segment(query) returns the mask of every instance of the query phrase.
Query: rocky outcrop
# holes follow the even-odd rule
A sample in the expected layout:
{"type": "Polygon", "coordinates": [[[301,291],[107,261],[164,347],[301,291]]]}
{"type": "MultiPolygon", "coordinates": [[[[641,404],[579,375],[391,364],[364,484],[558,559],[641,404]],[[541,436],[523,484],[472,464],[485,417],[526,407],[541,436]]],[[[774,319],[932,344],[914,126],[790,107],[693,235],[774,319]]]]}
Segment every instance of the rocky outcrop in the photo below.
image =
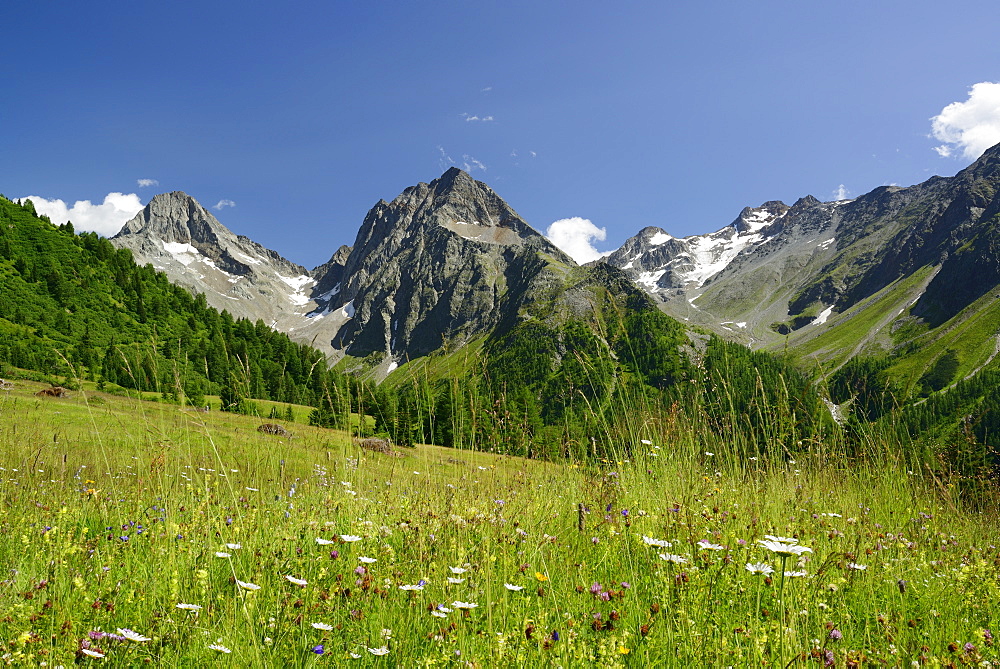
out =
{"type": "Polygon", "coordinates": [[[138,264],[149,264],[168,275],[172,281],[204,295],[211,306],[227,311],[235,317],[262,321],[280,329],[308,310],[315,281],[307,270],[246,237],[235,235],[193,198],[181,191],[156,195],[146,207],[123,227],[111,240],[114,245],[132,250],[138,264]]]}
{"type": "Polygon", "coordinates": [[[454,167],[434,181],[410,187],[391,202],[380,201],[368,213],[345,260],[332,264],[327,274],[318,277],[319,285],[328,286],[329,300],[323,308],[309,315],[314,320],[337,314],[346,319],[331,344],[359,358],[376,352],[397,360],[419,357],[439,348],[460,346],[471,338],[489,332],[508,314],[519,309],[527,293],[542,288],[575,263],[536,231],[487,186],[454,167]]]}

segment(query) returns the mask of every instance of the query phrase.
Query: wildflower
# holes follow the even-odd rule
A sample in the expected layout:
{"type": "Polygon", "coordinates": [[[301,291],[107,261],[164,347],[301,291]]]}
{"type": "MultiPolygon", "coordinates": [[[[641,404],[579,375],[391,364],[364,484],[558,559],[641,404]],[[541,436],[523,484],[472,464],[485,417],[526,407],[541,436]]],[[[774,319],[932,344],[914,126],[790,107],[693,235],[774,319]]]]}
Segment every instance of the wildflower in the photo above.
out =
{"type": "Polygon", "coordinates": [[[672,547],[672,543],[668,541],[664,540],[657,539],[646,536],[642,536],[642,539],[645,544],[651,546],[666,548],[672,547]]]}
{"type": "Polygon", "coordinates": [[[248,582],[244,582],[237,579],[236,584],[241,588],[250,591],[254,591],[259,590],[261,586],[248,582]]]}
{"type": "Polygon", "coordinates": [[[369,557],[363,556],[359,556],[359,561],[365,564],[370,564],[374,563],[378,560],[377,559],[369,557]]]}
{"type": "Polygon", "coordinates": [[[559,631],[553,631],[551,635],[551,640],[554,641],[558,641],[560,640],[560,636],[558,632],[559,631]]]}
{"type": "Polygon", "coordinates": [[[231,550],[236,550],[242,548],[242,545],[238,543],[228,543],[227,542],[226,547],[231,550]]]}
{"type": "Polygon", "coordinates": [[[848,569],[859,571],[867,570],[867,566],[851,562],[846,565],[848,569]]]}
{"type": "Polygon", "coordinates": [[[215,551],[215,556],[219,558],[227,558],[231,557],[231,554],[226,552],[217,551],[216,553],[215,551]]]}
{"type": "Polygon", "coordinates": [[[785,577],[792,578],[805,577],[809,573],[803,570],[801,571],[785,571],[784,574],[785,577]]]}
{"type": "Polygon", "coordinates": [[[521,586],[508,583],[503,584],[507,590],[512,591],[520,591],[524,589],[524,586],[521,586]]]}
{"type": "Polygon", "coordinates": [[[186,610],[195,611],[199,611],[203,608],[201,605],[193,604],[181,603],[176,604],[176,608],[186,610]]]}
{"type": "Polygon", "coordinates": [[[448,608],[443,605],[437,605],[437,610],[442,612],[446,614],[449,613],[453,612],[453,609],[448,608]]]}
{"type": "Polygon", "coordinates": [[[707,540],[702,540],[698,542],[698,546],[703,549],[708,550],[725,550],[725,546],[713,543],[707,540]]]}
{"type": "Polygon", "coordinates": [[[409,591],[418,591],[423,590],[424,585],[418,584],[409,584],[407,585],[400,585],[399,588],[400,590],[409,591]]]}
{"type": "Polygon", "coordinates": [[[458,575],[465,573],[467,569],[460,567],[452,567],[450,566],[449,568],[452,573],[458,575]]]}
{"type": "Polygon", "coordinates": [[[447,580],[449,584],[459,584],[463,583],[466,579],[462,578],[448,577],[447,580]]]}
{"type": "Polygon", "coordinates": [[[386,655],[390,652],[387,646],[385,646],[378,648],[366,648],[372,655],[378,656],[382,656],[386,655]]]}
{"type": "Polygon", "coordinates": [[[759,544],[776,554],[784,556],[798,556],[807,552],[812,552],[812,549],[798,544],[783,541],[776,537],[768,540],[758,540],[759,544]]]}
{"type": "Polygon", "coordinates": [[[458,601],[453,601],[451,605],[457,609],[471,610],[479,606],[475,603],[458,601]]]}
{"type": "Polygon", "coordinates": [[[335,543],[334,541],[326,539],[320,537],[316,537],[315,542],[319,545],[329,545],[335,543]]]}
{"type": "Polygon", "coordinates": [[[218,652],[228,654],[232,652],[230,649],[220,644],[215,643],[213,644],[209,644],[208,647],[210,649],[218,651],[218,652]]]}
{"type": "Polygon", "coordinates": [[[294,584],[299,586],[303,586],[307,585],[307,581],[290,575],[285,575],[285,579],[294,584]]]}
{"type": "Polygon", "coordinates": [[[678,564],[683,564],[687,563],[687,559],[685,557],[678,555],[665,553],[663,554],[659,554],[660,559],[664,560],[671,563],[678,564]]]}
{"type": "Polygon", "coordinates": [[[833,641],[837,641],[841,640],[843,636],[841,630],[834,628],[828,633],[828,638],[833,641]]]}
{"type": "Polygon", "coordinates": [[[340,535],[341,540],[345,542],[356,542],[361,540],[363,538],[360,536],[352,535],[348,535],[340,535]]]}
{"type": "Polygon", "coordinates": [[[773,567],[765,563],[748,563],[744,566],[746,570],[752,573],[757,573],[767,575],[771,575],[774,571],[773,567]]]}
{"type": "Polygon", "coordinates": [[[778,542],[785,543],[796,544],[800,541],[798,539],[793,537],[791,538],[772,535],[764,535],[765,539],[778,542]]]}
{"type": "Polygon", "coordinates": [[[548,576],[540,572],[536,571],[535,576],[538,581],[543,582],[544,582],[549,580],[548,576]]]}
{"type": "Polygon", "coordinates": [[[152,640],[128,628],[118,628],[117,631],[121,636],[128,640],[136,642],[144,642],[152,640]]]}
{"type": "Polygon", "coordinates": [[[101,658],[105,657],[105,654],[99,650],[91,648],[81,648],[80,651],[81,653],[90,657],[97,658],[101,658]]]}
{"type": "Polygon", "coordinates": [[[312,652],[318,655],[321,655],[325,653],[324,647],[321,643],[311,648],[311,652],[312,652]]]}
{"type": "Polygon", "coordinates": [[[323,631],[329,631],[333,630],[333,626],[326,623],[319,623],[315,622],[310,625],[316,629],[323,631]]]}

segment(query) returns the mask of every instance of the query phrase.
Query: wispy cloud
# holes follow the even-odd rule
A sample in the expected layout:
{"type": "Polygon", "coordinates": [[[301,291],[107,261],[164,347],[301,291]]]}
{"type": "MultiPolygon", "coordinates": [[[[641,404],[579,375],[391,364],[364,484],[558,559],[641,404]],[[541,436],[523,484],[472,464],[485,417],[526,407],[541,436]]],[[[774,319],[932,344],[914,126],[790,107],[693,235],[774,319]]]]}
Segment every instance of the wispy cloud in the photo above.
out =
{"type": "Polygon", "coordinates": [[[833,193],[835,201],[839,201],[849,199],[851,195],[851,191],[846,188],[844,184],[840,184],[837,189],[834,190],[833,193]]]}
{"type": "Polygon", "coordinates": [[[38,213],[48,216],[56,225],[70,220],[77,232],[90,231],[109,237],[119,232],[123,225],[144,208],[138,195],[133,193],[127,194],[112,192],[105,196],[103,203],[94,205],[90,200],[78,200],[70,207],[61,199],[51,200],[37,196],[28,196],[19,199],[30,199],[38,213]]]}
{"type": "Polygon", "coordinates": [[[214,209],[220,211],[227,207],[235,207],[236,203],[232,200],[228,199],[221,199],[217,204],[213,206],[214,209]]]}
{"type": "Polygon", "coordinates": [[[158,186],[159,184],[158,180],[154,179],[146,178],[137,179],[137,183],[140,188],[155,186],[158,186]]]}
{"type": "Polygon", "coordinates": [[[494,117],[491,115],[481,117],[476,115],[471,115],[467,113],[463,113],[462,116],[466,122],[490,122],[494,121],[494,117]]]}
{"type": "Polygon", "coordinates": [[[493,88],[492,86],[488,86],[481,89],[481,92],[489,92],[493,90],[493,88]]]}
{"type": "Polygon", "coordinates": [[[599,258],[607,254],[597,250],[591,242],[606,240],[607,234],[606,228],[599,228],[588,219],[577,217],[571,217],[553,222],[546,230],[546,237],[556,246],[566,253],[578,263],[583,264],[599,258]]]}
{"type": "Polygon", "coordinates": [[[487,170],[487,166],[472,156],[464,153],[463,158],[463,169],[467,172],[471,172],[477,169],[485,171],[487,170]]]}
{"type": "Polygon", "coordinates": [[[1000,83],[988,82],[980,82],[972,86],[967,100],[949,104],[937,115],[932,118],[932,137],[944,143],[933,148],[942,157],[960,156],[970,160],[975,160],[987,149],[1000,142],[1000,83]]]}

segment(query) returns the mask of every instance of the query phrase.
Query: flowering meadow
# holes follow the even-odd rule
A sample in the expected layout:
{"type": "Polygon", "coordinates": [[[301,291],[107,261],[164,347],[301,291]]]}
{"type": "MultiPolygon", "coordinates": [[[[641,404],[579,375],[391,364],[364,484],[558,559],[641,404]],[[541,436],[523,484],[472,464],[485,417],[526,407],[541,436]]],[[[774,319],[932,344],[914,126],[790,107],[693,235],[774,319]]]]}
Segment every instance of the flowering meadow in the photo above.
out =
{"type": "Polygon", "coordinates": [[[1000,539],[995,515],[966,507],[950,481],[885,447],[848,459],[831,445],[749,459],[677,416],[637,417],[634,433],[620,435],[620,458],[598,462],[544,462],[426,446],[385,454],[362,450],[344,433],[290,423],[291,438],[258,434],[256,419],[81,392],[67,399],[35,398],[27,381],[0,395],[0,579],[0,661],[14,666],[135,665],[194,666],[592,666],[1000,666],[995,632],[1000,614],[1000,539]]]}

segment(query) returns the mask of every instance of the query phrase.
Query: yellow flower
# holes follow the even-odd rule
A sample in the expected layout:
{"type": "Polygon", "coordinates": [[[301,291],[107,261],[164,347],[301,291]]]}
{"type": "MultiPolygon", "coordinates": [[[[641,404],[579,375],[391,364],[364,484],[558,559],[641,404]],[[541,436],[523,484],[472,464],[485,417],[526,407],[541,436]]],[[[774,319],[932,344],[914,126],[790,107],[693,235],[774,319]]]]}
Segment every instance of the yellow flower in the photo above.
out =
{"type": "Polygon", "coordinates": [[[543,582],[548,581],[549,579],[545,574],[536,571],[535,576],[538,581],[543,582]]]}
{"type": "Polygon", "coordinates": [[[630,649],[623,646],[619,646],[618,652],[622,655],[627,655],[630,651],[630,649]]]}

